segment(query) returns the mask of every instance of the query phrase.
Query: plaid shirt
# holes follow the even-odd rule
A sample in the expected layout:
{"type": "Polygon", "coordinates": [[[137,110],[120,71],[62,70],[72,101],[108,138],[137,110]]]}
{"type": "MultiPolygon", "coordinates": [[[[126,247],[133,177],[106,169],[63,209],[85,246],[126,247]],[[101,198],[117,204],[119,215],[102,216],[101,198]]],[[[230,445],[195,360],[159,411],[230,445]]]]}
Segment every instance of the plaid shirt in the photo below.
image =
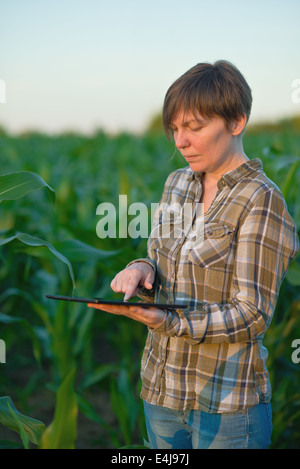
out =
{"type": "Polygon", "coordinates": [[[153,224],[153,232],[148,241],[148,258],[138,260],[148,262],[155,268],[156,278],[153,290],[140,289],[140,297],[157,302],[186,303],[189,308],[168,311],[164,322],[157,329],[149,329],[141,367],[142,385],[141,398],[153,404],[178,410],[197,409],[216,413],[237,411],[271,399],[271,388],[266,364],[267,350],[261,343],[272,318],[280,287],[290,262],[296,255],[299,243],[294,223],[287,210],[286,204],[279,189],[265,174],[260,159],[254,159],[223,175],[218,182],[218,191],[210,207],[201,218],[197,212],[202,190],[200,173],[195,173],[188,167],[174,171],[167,179],[161,201],[162,211],[158,209],[153,224]],[[189,215],[183,230],[180,221],[180,211],[189,205],[189,215]],[[193,229],[197,220],[197,230],[193,229]]]}

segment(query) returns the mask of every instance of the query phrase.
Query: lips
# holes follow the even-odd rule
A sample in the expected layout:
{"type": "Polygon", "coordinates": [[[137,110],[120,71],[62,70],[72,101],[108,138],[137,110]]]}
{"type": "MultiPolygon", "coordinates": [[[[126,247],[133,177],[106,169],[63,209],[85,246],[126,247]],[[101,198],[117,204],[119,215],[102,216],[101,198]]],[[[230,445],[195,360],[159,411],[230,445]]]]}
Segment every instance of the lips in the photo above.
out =
{"type": "Polygon", "coordinates": [[[188,161],[189,160],[193,160],[191,159],[197,158],[198,155],[190,155],[188,156],[184,156],[184,158],[188,161]]]}

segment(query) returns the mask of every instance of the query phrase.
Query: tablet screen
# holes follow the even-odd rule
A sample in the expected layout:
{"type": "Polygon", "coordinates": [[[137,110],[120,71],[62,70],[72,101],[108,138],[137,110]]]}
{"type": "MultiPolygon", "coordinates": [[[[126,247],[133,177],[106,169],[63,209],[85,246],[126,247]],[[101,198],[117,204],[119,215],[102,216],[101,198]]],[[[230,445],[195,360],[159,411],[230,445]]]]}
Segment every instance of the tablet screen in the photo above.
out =
{"type": "Polygon", "coordinates": [[[127,302],[115,300],[105,300],[98,298],[92,298],[72,297],[57,295],[46,295],[46,298],[50,299],[67,301],[74,302],[79,302],[88,303],[113,305],[130,306],[153,307],[164,309],[183,309],[188,306],[184,304],[179,304],[173,305],[175,304],[156,303],[134,302],[127,302]]]}

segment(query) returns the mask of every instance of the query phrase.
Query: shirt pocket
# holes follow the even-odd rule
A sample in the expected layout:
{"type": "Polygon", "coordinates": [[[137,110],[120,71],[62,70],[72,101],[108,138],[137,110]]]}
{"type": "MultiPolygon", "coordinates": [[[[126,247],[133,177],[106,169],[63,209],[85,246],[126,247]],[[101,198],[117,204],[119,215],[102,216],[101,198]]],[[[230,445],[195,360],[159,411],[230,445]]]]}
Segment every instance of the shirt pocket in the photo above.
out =
{"type": "Polygon", "coordinates": [[[214,223],[205,224],[204,231],[204,240],[198,243],[196,241],[189,252],[189,257],[192,262],[205,269],[210,268],[221,268],[226,266],[232,244],[233,238],[234,230],[226,225],[214,223]]]}
{"type": "Polygon", "coordinates": [[[182,225],[183,224],[181,216],[172,216],[161,214],[152,228],[152,230],[148,240],[148,251],[156,251],[163,250],[165,253],[173,248],[177,241],[182,238],[183,234],[182,225]]]}

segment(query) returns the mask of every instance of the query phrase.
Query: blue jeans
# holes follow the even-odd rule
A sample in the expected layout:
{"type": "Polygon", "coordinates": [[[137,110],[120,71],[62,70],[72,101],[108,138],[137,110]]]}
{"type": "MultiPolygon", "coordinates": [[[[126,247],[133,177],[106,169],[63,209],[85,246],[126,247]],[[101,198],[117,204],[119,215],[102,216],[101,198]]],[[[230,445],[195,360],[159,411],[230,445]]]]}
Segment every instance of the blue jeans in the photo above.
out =
{"type": "Polygon", "coordinates": [[[239,412],[232,413],[214,414],[198,410],[182,411],[175,411],[170,409],[152,405],[144,401],[144,405],[146,425],[148,434],[149,444],[152,449],[267,449],[271,443],[272,421],[271,404],[260,404],[239,412]]]}

